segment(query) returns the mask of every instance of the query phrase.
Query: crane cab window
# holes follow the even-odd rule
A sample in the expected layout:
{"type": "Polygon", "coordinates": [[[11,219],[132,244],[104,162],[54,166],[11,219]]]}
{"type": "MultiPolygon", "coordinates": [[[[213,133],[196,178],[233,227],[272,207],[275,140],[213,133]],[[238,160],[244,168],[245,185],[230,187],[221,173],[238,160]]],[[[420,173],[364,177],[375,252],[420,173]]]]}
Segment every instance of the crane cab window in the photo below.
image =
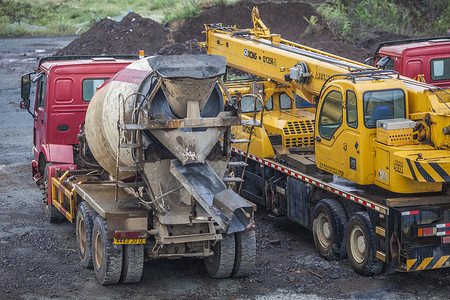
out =
{"type": "Polygon", "coordinates": [[[392,90],[372,91],[365,92],[363,96],[364,123],[367,128],[376,128],[376,121],[379,120],[401,118],[406,118],[405,105],[405,95],[402,89],[393,89],[392,90]]]}
{"type": "Polygon", "coordinates": [[[318,128],[320,136],[325,139],[330,140],[339,127],[341,126],[343,117],[342,94],[338,91],[333,90],[328,93],[324,98],[319,118],[318,128]]]}
{"type": "Polygon", "coordinates": [[[291,99],[286,93],[282,93],[281,95],[280,93],[279,100],[280,108],[283,109],[291,109],[292,107],[292,103],[291,99]]]}
{"type": "Polygon", "coordinates": [[[84,79],[82,83],[82,92],[83,100],[87,102],[89,102],[98,88],[109,78],[90,78],[88,79],[84,79]]]}
{"type": "MultiPolygon", "coordinates": [[[[241,98],[241,109],[242,113],[245,113],[254,112],[255,104],[255,97],[245,96],[241,98]]],[[[273,109],[273,101],[271,96],[266,102],[266,107],[269,111],[273,109]]],[[[261,104],[257,99],[256,102],[256,111],[261,111],[261,104]]]]}
{"type": "Polygon", "coordinates": [[[450,58],[441,58],[437,59],[432,59],[431,62],[431,79],[434,80],[443,80],[450,79],[450,58]]]}
{"type": "Polygon", "coordinates": [[[348,126],[353,128],[357,128],[358,124],[357,105],[357,98],[355,92],[348,90],[346,93],[346,112],[347,124],[348,126]]]}
{"type": "MultiPolygon", "coordinates": [[[[290,97],[285,93],[281,93],[283,94],[280,94],[280,108],[283,109],[291,109],[292,107],[292,101],[290,97]]],[[[293,92],[294,97],[294,101],[295,105],[296,108],[300,108],[313,107],[310,103],[301,97],[294,93],[293,92]]]]}

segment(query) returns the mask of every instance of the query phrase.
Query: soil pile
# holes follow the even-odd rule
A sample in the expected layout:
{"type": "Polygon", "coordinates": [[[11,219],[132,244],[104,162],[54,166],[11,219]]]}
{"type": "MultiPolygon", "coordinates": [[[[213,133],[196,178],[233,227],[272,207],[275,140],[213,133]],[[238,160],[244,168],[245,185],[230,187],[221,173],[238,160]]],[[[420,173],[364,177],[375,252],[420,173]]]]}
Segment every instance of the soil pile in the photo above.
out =
{"type": "Polygon", "coordinates": [[[245,0],[231,5],[215,5],[205,9],[199,16],[189,19],[178,25],[171,24],[171,30],[151,19],[143,18],[135,13],[130,13],[120,22],[116,22],[110,19],[104,19],[63,49],[59,51],[57,55],[137,54],[139,50],[144,49],[146,55],[158,54],[163,55],[194,54],[206,52],[197,46],[197,41],[204,41],[206,37],[202,33],[205,24],[221,23],[225,26],[234,25],[238,28],[243,29],[253,28],[251,13],[253,7],[258,6],[260,17],[272,33],[281,34],[282,38],[341,56],[362,62],[373,53],[377,44],[382,41],[405,38],[403,36],[382,32],[369,33],[359,44],[353,45],[342,40],[321,18],[314,7],[308,4],[297,2],[262,2],[245,0]],[[308,21],[314,15],[317,19],[316,28],[317,32],[313,34],[307,33],[308,21]]]}
{"type": "Polygon", "coordinates": [[[119,22],[117,22],[107,18],[103,19],[67,46],[56,53],[56,55],[90,55],[113,54],[138,54],[140,50],[144,50],[147,56],[153,54],[166,45],[169,31],[162,25],[152,19],[144,18],[132,11],[119,22]]]}

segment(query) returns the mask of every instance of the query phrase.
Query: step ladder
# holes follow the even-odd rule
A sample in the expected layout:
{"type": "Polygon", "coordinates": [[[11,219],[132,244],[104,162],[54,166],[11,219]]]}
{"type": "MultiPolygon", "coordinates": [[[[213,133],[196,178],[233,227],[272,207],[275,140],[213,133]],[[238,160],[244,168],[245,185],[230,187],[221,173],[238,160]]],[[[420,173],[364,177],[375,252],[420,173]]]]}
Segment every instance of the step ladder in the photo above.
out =
{"type": "Polygon", "coordinates": [[[118,202],[118,191],[119,187],[139,188],[145,186],[145,182],[141,181],[129,182],[123,182],[119,180],[119,172],[135,172],[136,178],[137,178],[138,173],[141,169],[139,163],[143,158],[142,135],[142,131],[146,129],[145,125],[132,123],[125,123],[125,109],[127,100],[131,98],[131,96],[135,96],[135,94],[130,95],[125,100],[122,94],[119,94],[119,100],[120,104],[118,108],[119,112],[119,117],[117,129],[118,129],[118,138],[115,177],[115,201],[118,202]],[[121,149],[130,149],[133,153],[135,164],[134,166],[121,167],[119,161],[121,149]],[[126,132],[131,132],[131,141],[128,141],[125,135],[126,132]]]}
{"type": "MultiPolygon", "coordinates": [[[[250,131],[248,139],[231,139],[231,144],[240,143],[247,143],[246,153],[244,157],[244,161],[231,161],[227,164],[229,168],[236,167],[243,167],[241,177],[229,177],[223,178],[223,181],[227,183],[239,183],[239,187],[236,193],[240,194],[244,180],[245,172],[248,165],[248,159],[249,151],[255,127],[262,127],[264,111],[265,107],[264,102],[261,95],[253,93],[244,95],[244,97],[250,97],[254,98],[254,103],[253,118],[249,120],[241,120],[242,125],[250,126],[250,131]],[[258,100],[261,104],[261,118],[258,122],[256,119],[258,111],[257,110],[257,104],[258,100]]],[[[243,96],[237,93],[236,96],[237,103],[243,96]]]]}

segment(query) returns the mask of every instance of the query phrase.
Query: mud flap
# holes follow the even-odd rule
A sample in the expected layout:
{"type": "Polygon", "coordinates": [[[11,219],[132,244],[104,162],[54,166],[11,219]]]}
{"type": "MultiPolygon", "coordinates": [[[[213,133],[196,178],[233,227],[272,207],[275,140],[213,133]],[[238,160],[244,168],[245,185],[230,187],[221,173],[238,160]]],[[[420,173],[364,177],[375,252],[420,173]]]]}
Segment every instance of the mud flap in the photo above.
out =
{"type": "Polygon", "coordinates": [[[253,210],[251,205],[234,192],[226,187],[223,181],[217,175],[208,163],[193,163],[184,165],[178,160],[172,160],[170,170],[171,172],[195,199],[216,222],[224,230],[229,234],[236,232],[243,231],[251,223],[253,210]]]}

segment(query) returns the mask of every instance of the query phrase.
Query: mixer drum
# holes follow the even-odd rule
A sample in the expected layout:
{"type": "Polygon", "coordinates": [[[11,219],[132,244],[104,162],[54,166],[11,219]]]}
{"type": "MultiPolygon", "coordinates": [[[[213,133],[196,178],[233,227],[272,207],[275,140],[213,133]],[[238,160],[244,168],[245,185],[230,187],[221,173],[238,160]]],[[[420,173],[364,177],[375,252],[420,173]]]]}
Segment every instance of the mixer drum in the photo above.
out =
{"type": "MultiPolygon", "coordinates": [[[[119,140],[118,121],[122,122],[123,111],[123,100],[132,95],[126,103],[125,108],[125,124],[133,123],[132,116],[135,109],[145,97],[133,95],[138,92],[147,95],[156,78],[156,74],[149,65],[148,58],[144,58],[129,65],[118,73],[96,92],[89,105],[86,115],[85,124],[86,140],[93,155],[99,164],[109,173],[115,177],[116,171],[116,163],[119,140]]],[[[156,116],[162,116],[167,119],[176,119],[178,115],[184,117],[179,108],[170,106],[163,91],[167,87],[163,86],[157,93],[152,102],[149,115],[156,116]]],[[[216,117],[223,109],[223,99],[221,91],[216,84],[206,103],[202,104],[201,117],[216,117]]],[[[130,167],[135,165],[131,148],[120,148],[119,167],[130,167]]],[[[134,176],[134,172],[120,171],[118,177],[122,179],[134,176]]],[[[182,63],[187,59],[183,56],[174,56],[173,59],[182,63]]],[[[130,134],[126,134],[127,140],[121,139],[120,144],[131,143],[130,134]]],[[[148,139],[155,139],[154,136],[145,131],[148,139]]]]}

